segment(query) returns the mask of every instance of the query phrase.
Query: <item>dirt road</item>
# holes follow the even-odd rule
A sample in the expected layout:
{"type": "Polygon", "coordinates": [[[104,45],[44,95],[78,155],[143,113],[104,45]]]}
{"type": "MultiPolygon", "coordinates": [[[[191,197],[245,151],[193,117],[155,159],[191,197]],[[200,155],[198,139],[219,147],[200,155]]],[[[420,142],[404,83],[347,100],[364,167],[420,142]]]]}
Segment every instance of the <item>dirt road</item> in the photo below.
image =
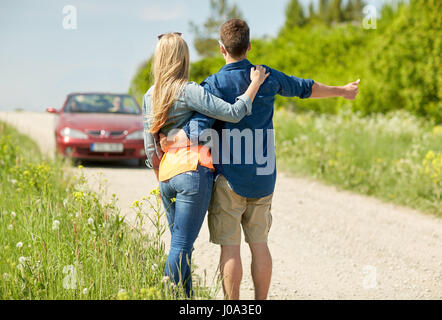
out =
{"type": "MultiPolygon", "coordinates": [[[[314,181],[289,177],[279,172],[272,210],[273,220],[269,244],[273,258],[273,274],[269,299],[442,299],[442,220],[407,208],[384,203],[376,199],[338,190],[314,181]]],[[[100,171],[107,180],[109,192],[117,195],[122,212],[130,220],[134,213],[128,208],[134,200],[139,200],[157,185],[151,170],[138,168],[127,162],[122,163],[86,165],[85,172],[91,179],[91,185],[100,171]]],[[[52,152],[54,147],[53,134],[54,117],[48,114],[25,112],[0,112],[0,120],[6,120],[37,141],[43,152],[52,152]]],[[[208,230],[206,221],[195,245],[194,261],[198,266],[197,273],[203,275],[206,269],[209,284],[217,267],[219,247],[208,242],[208,230]]],[[[241,295],[242,299],[253,299],[253,286],[250,274],[250,256],[247,245],[243,243],[242,247],[244,274],[241,295]]]]}

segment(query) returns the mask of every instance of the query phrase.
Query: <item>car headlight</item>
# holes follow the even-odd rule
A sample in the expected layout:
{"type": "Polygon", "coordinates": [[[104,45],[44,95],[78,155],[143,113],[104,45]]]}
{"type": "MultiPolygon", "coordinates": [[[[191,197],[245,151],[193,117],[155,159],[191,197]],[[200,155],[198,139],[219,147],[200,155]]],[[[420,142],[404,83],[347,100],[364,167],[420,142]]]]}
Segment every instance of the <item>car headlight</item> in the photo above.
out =
{"type": "Polygon", "coordinates": [[[133,140],[143,140],[144,138],[144,134],[143,130],[139,130],[137,131],[136,131],[126,136],[126,139],[133,140]]]}
{"type": "Polygon", "coordinates": [[[79,130],[74,129],[67,127],[66,127],[61,131],[61,135],[65,137],[75,138],[80,139],[88,139],[88,137],[86,134],[79,130]]]}

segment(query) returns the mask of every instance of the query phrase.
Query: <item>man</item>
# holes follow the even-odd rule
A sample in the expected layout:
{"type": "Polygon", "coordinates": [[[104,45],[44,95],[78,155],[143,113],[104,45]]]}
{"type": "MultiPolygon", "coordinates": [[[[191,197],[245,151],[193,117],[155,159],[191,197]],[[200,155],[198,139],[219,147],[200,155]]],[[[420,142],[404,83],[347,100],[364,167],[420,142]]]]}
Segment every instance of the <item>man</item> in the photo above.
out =
{"type": "MultiPolygon", "coordinates": [[[[309,79],[300,79],[267,67],[271,74],[261,87],[253,104],[252,114],[245,117],[238,123],[230,123],[214,120],[198,113],[194,115],[189,123],[173,139],[176,146],[188,143],[188,137],[193,142],[207,129],[213,127],[217,132],[212,137],[212,156],[217,175],[208,212],[208,220],[211,242],[221,245],[220,264],[220,272],[222,277],[225,299],[239,299],[240,285],[242,277],[242,266],[240,253],[241,225],[252,255],[251,271],[255,289],[255,299],[267,299],[272,271],[272,258],[267,244],[268,234],[272,223],[271,206],[276,177],[274,139],[272,118],[274,110],[274,101],[277,94],[288,97],[313,98],[342,97],[351,100],[355,99],[358,89],[359,80],[342,87],[327,86],[309,79]]],[[[250,81],[248,75],[253,66],[247,59],[247,52],[251,49],[249,28],[246,22],[240,19],[231,19],[223,24],[220,31],[220,51],[227,63],[218,72],[210,76],[201,83],[204,88],[224,100],[231,103],[245,91],[250,81]]]]}

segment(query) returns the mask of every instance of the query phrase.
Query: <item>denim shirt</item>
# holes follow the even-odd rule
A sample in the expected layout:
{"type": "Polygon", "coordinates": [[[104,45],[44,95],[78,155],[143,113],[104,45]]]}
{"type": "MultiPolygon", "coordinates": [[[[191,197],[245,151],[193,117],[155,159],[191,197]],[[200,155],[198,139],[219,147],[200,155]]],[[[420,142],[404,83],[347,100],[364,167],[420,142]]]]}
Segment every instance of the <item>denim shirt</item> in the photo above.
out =
{"type": "MultiPolygon", "coordinates": [[[[290,97],[309,98],[311,94],[314,81],[310,79],[305,79],[289,76],[277,70],[264,66],[271,73],[259,90],[253,102],[253,114],[247,116],[237,123],[229,123],[213,119],[197,112],[183,128],[191,141],[203,140],[200,136],[206,129],[211,128],[215,129],[219,138],[218,145],[212,144],[211,151],[216,174],[223,174],[234,191],[241,196],[249,198],[259,198],[269,195],[274,191],[276,179],[276,163],[273,124],[273,118],[275,95],[290,97]],[[235,145],[235,139],[240,142],[240,146],[235,145]]],[[[231,103],[236,96],[245,91],[250,82],[248,75],[253,65],[246,59],[225,65],[217,73],[210,76],[201,83],[206,90],[231,103]]]]}
{"type": "MultiPolygon", "coordinates": [[[[166,135],[172,130],[183,127],[189,120],[196,111],[209,117],[229,122],[239,122],[244,116],[252,114],[252,103],[249,97],[245,94],[241,94],[234,98],[234,102],[229,103],[213,95],[195,82],[188,82],[185,86],[179,97],[169,111],[167,120],[165,124],[159,131],[166,135]]],[[[149,130],[150,126],[150,117],[152,109],[152,98],[154,87],[153,85],[144,95],[142,104],[144,128],[144,142],[147,159],[146,164],[149,168],[153,168],[157,169],[159,164],[154,158],[161,159],[162,152],[158,142],[158,135],[154,136],[149,130]]]]}

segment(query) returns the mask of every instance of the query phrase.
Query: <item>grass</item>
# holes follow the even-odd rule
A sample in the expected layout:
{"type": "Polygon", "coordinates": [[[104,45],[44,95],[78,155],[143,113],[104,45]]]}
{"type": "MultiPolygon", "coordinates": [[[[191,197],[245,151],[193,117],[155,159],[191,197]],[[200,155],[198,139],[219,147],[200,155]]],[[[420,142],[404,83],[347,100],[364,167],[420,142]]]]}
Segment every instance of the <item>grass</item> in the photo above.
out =
{"type": "MultiPolygon", "coordinates": [[[[168,279],[163,277],[166,255],[162,236],[167,228],[161,224],[163,213],[161,209],[158,191],[154,190],[140,201],[136,201],[133,206],[137,216],[136,225],[131,226],[121,217],[113,199],[107,202],[103,200],[102,193],[91,191],[83,174],[74,175],[70,173],[69,167],[61,161],[43,159],[36,145],[27,137],[20,134],[0,121],[0,299],[185,299],[182,288],[174,288],[168,279]],[[152,223],[154,232],[146,233],[145,223],[152,223]]],[[[203,285],[195,284],[195,299],[210,299],[216,294],[203,285]]]]}
{"type": "Polygon", "coordinates": [[[442,184],[442,127],[402,111],[384,115],[380,114],[364,117],[354,113],[343,111],[336,115],[305,113],[296,114],[285,110],[277,110],[274,120],[276,132],[276,150],[279,167],[296,175],[312,177],[343,188],[364,194],[372,195],[391,202],[412,207],[427,212],[442,216],[441,196],[442,184]]]}

